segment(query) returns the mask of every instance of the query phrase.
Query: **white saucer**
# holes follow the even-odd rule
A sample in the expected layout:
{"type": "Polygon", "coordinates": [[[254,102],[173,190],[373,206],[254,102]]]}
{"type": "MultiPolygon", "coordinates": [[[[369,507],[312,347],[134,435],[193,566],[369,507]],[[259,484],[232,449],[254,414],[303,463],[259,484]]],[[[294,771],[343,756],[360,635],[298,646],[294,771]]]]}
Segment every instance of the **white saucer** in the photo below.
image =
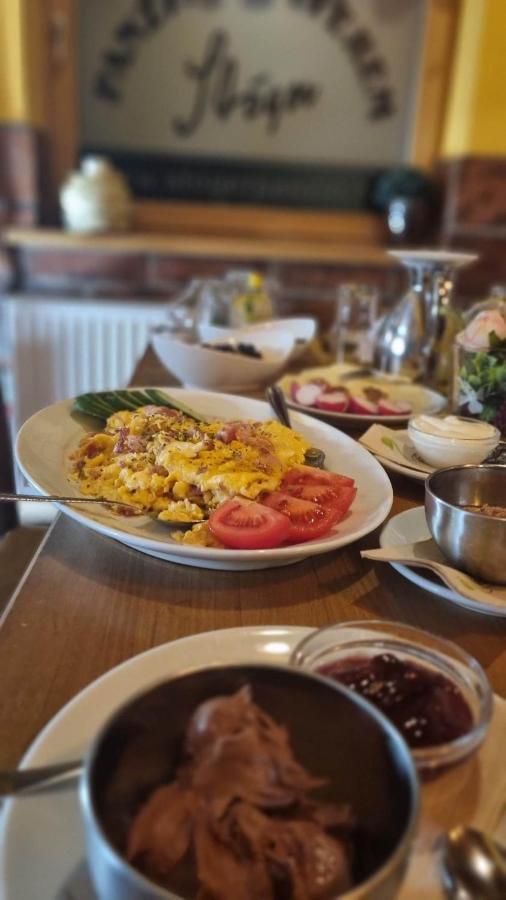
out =
{"type": "Polygon", "coordinates": [[[386,470],[406,476],[420,482],[424,482],[428,477],[429,473],[424,472],[398,463],[374,453],[376,458],[386,470]]]}
{"type": "Polygon", "coordinates": [[[417,456],[415,449],[408,438],[408,430],[403,430],[396,430],[395,435],[397,447],[411,465],[400,462],[384,455],[376,449],[377,444],[374,445],[363,439],[369,434],[369,431],[358,441],[371,452],[382,465],[387,470],[400,474],[417,481],[424,482],[431,473],[437,469],[431,467],[417,456]],[[418,464],[421,468],[415,468],[418,464]],[[426,470],[430,467],[430,471],[426,470]]]}
{"type": "MultiPolygon", "coordinates": [[[[462,596],[447,587],[435,576],[425,570],[415,568],[398,563],[391,563],[394,569],[416,585],[438,596],[478,613],[500,617],[506,617],[506,604],[502,602],[481,603],[462,596]]],[[[425,510],[423,506],[402,512],[391,518],[382,530],[379,540],[381,547],[394,547],[429,539],[431,535],[426,522],[425,510]]]]}

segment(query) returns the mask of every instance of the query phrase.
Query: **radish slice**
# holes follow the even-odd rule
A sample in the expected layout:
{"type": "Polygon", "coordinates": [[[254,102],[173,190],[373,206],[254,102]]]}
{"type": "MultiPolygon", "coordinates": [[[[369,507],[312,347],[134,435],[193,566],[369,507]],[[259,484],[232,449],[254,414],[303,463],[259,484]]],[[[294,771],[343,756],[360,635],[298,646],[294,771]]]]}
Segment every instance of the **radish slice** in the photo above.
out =
{"type": "Polygon", "coordinates": [[[326,392],[332,391],[335,389],[326,379],[322,378],[314,378],[308,383],[319,386],[326,392]]]}
{"type": "Polygon", "coordinates": [[[378,405],[364,397],[351,395],[349,402],[348,412],[361,415],[378,415],[378,405]]]}
{"type": "Polygon", "coordinates": [[[290,387],[290,395],[292,400],[296,402],[297,402],[296,397],[297,391],[298,391],[300,387],[300,383],[296,381],[292,381],[290,387]]]}
{"type": "Polygon", "coordinates": [[[299,386],[295,393],[295,402],[304,406],[313,406],[318,398],[322,393],[322,386],[310,383],[299,386]]]}
{"type": "Polygon", "coordinates": [[[323,392],[316,400],[316,404],[317,408],[333,412],[344,412],[348,409],[349,398],[347,392],[338,390],[339,391],[327,392],[323,392]]]}
{"type": "Polygon", "coordinates": [[[399,415],[408,415],[412,413],[412,408],[410,404],[406,402],[394,402],[383,398],[379,400],[378,407],[378,411],[380,415],[396,416],[399,415]]]}

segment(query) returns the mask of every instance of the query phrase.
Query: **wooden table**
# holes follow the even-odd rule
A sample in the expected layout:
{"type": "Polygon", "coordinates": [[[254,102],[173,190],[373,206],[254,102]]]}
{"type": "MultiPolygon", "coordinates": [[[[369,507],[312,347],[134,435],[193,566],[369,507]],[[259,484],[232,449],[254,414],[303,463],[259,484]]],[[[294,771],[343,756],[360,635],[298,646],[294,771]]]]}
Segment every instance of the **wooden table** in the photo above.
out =
{"type": "MultiPolygon", "coordinates": [[[[155,560],[60,516],[54,523],[5,614],[0,633],[0,767],[14,766],[40,729],[72,697],[99,675],[131,656],[162,643],[197,632],[242,625],[296,625],[317,626],[354,619],[387,618],[423,627],[452,639],[479,659],[489,676],[495,691],[506,697],[506,621],[469,612],[414,586],[389,566],[361,560],[359,549],[378,545],[378,530],[351,546],[286,567],[260,571],[228,572],[199,569],[155,560]]],[[[393,479],[395,497],[391,515],[423,503],[423,485],[401,477],[393,479]]],[[[164,384],[168,379],[150,354],[142,362],[132,381],[137,384],[164,384]]]]}

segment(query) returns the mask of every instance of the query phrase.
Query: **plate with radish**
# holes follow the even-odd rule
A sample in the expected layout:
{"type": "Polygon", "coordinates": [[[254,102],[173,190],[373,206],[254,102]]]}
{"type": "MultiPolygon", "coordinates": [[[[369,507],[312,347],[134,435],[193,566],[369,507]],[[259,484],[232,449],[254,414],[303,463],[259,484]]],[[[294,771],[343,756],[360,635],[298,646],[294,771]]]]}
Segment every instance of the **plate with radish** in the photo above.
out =
{"type": "Polygon", "coordinates": [[[408,380],[385,375],[367,378],[350,378],[346,368],[336,365],[328,367],[311,369],[295,375],[286,375],[278,382],[284,392],[288,405],[296,409],[350,426],[380,422],[387,424],[405,423],[413,415],[423,413],[434,414],[442,410],[447,402],[444,396],[428,388],[413,383],[408,380]]]}

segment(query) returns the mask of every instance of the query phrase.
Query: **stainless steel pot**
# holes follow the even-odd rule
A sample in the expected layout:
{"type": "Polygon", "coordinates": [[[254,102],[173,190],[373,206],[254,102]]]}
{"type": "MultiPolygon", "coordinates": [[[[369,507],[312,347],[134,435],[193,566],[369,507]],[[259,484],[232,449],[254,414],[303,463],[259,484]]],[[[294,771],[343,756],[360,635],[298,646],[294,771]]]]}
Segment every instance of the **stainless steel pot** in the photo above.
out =
{"type": "Polygon", "coordinates": [[[347,900],[385,900],[394,896],[402,880],[414,837],[418,810],[418,781],[411,755],[399,733],[374,707],[339,684],[303,671],[281,666],[249,665],[200,669],[165,682],[136,697],[120,709],[99,733],[88,755],[81,785],[81,802],[85,825],[88,862],[99,900],[176,900],[175,895],[148,879],[129,864],[122,854],[130,821],[144,798],[157,786],[170,779],[176,763],[180,741],[192,713],[201,702],[217,695],[231,693],[247,683],[252,687],[254,700],[279,722],[286,724],[297,757],[311,772],[328,778],[328,786],[323,789],[324,799],[351,803],[360,824],[360,845],[357,869],[358,885],[344,896],[347,900]]]}
{"type": "Polygon", "coordinates": [[[425,481],[425,506],[427,522],[433,538],[449,561],[456,567],[487,582],[506,584],[506,518],[497,518],[464,509],[464,507],[485,504],[506,507],[506,466],[483,464],[456,466],[438,470],[425,481]]]}

